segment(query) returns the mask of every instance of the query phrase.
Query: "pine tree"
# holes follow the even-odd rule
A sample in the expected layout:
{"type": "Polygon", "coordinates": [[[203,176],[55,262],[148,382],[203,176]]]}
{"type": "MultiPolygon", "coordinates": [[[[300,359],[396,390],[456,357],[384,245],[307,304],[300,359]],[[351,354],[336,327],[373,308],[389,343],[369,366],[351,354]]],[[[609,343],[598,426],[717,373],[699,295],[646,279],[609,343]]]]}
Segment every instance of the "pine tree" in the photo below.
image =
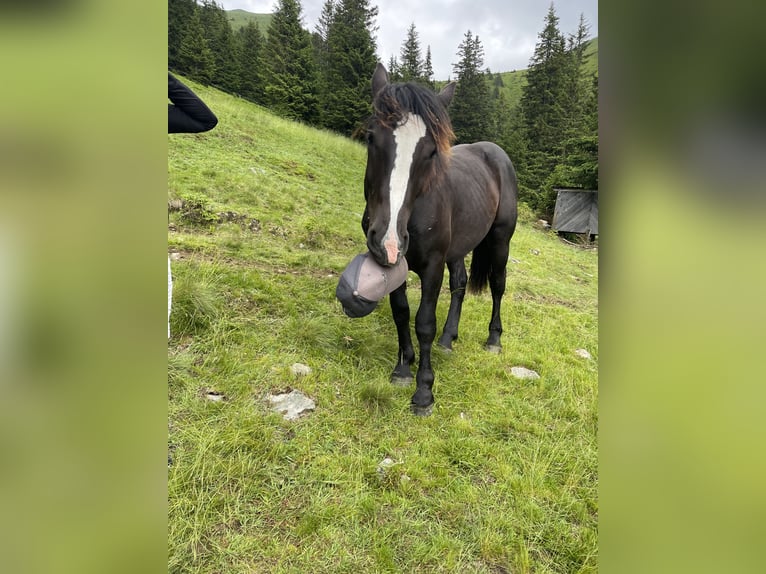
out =
{"type": "Polygon", "coordinates": [[[168,0],[168,67],[174,70],[183,71],[180,54],[182,42],[188,28],[191,17],[196,8],[195,0],[168,0]]]}
{"type": "Polygon", "coordinates": [[[330,26],[333,20],[336,7],[336,0],[325,0],[322,12],[315,27],[315,32],[324,44],[328,39],[330,26]]]}
{"type": "Polygon", "coordinates": [[[237,33],[238,50],[240,71],[239,90],[240,95],[249,100],[263,105],[265,92],[264,88],[262,56],[265,42],[257,22],[250,21],[247,25],[239,29],[237,33]]]}
{"type": "Polygon", "coordinates": [[[402,78],[399,72],[399,65],[397,60],[395,56],[391,55],[388,65],[387,69],[389,76],[389,81],[392,83],[397,82],[401,82],[402,78]]]}
{"type": "Polygon", "coordinates": [[[500,91],[495,103],[495,138],[493,141],[505,150],[517,168],[522,163],[522,159],[525,157],[526,145],[526,141],[524,136],[523,123],[519,107],[511,105],[508,98],[505,93],[500,91]]]}
{"type": "Polygon", "coordinates": [[[377,61],[374,33],[375,28],[374,21],[378,13],[377,7],[371,5],[369,0],[341,0],[335,9],[328,34],[329,60],[326,79],[327,89],[323,92],[322,122],[324,126],[343,134],[354,135],[368,116],[371,110],[370,78],[372,77],[377,61]]]}
{"type": "Polygon", "coordinates": [[[301,5],[299,0],[279,0],[271,21],[264,50],[265,74],[265,101],[272,110],[285,117],[315,123],[318,118],[317,85],[316,69],[310,33],[301,26],[301,5]]]}
{"type": "Polygon", "coordinates": [[[565,50],[565,40],[558,28],[558,20],[552,3],[545,19],[545,26],[538,36],[538,41],[527,72],[527,84],[523,89],[520,105],[528,148],[523,167],[524,176],[520,195],[533,208],[544,214],[551,211],[550,198],[546,198],[543,185],[561,159],[567,115],[565,91],[569,66],[568,56],[565,50]]]}
{"type": "Polygon", "coordinates": [[[546,189],[549,203],[555,202],[553,187],[569,187],[593,190],[598,189],[598,149],[599,145],[598,128],[598,76],[593,76],[581,109],[580,130],[565,141],[567,153],[551,175],[546,189]]]}
{"type": "Polygon", "coordinates": [[[459,62],[453,65],[453,72],[456,76],[457,86],[450,110],[450,114],[458,143],[469,143],[491,139],[492,133],[492,115],[489,85],[485,74],[482,70],[484,53],[479,37],[472,34],[470,30],[465,33],[464,39],[458,49],[459,62]]]}
{"type": "Polygon", "coordinates": [[[434,74],[432,64],[432,60],[430,44],[427,47],[426,57],[423,66],[422,79],[424,84],[433,90],[435,89],[434,74]]]}
{"type": "Polygon", "coordinates": [[[584,127],[584,110],[591,86],[591,81],[584,72],[584,53],[588,36],[588,26],[583,15],[581,14],[577,31],[568,38],[567,65],[565,75],[563,102],[565,112],[564,143],[561,155],[566,156],[567,152],[566,144],[569,139],[578,137],[584,127]]]}
{"type": "Polygon", "coordinates": [[[421,56],[418,34],[414,23],[412,23],[408,29],[406,38],[402,45],[400,52],[400,59],[399,74],[402,82],[414,81],[421,82],[423,77],[423,62],[421,56]]]}
{"type": "Polygon", "coordinates": [[[189,19],[187,28],[180,46],[178,55],[179,63],[179,70],[193,79],[205,84],[210,84],[214,78],[215,72],[214,57],[205,37],[200,15],[200,10],[196,5],[189,19]]]}
{"type": "Polygon", "coordinates": [[[210,41],[210,46],[213,53],[216,69],[216,74],[213,84],[230,93],[239,93],[240,77],[238,47],[233,34],[230,23],[223,8],[213,1],[210,15],[212,19],[211,28],[213,35],[210,41]]]}
{"type": "Polygon", "coordinates": [[[315,27],[315,30],[312,36],[317,62],[320,77],[326,77],[329,57],[329,49],[328,40],[330,27],[333,20],[336,7],[336,0],[325,0],[322,12],[315,27]]]}

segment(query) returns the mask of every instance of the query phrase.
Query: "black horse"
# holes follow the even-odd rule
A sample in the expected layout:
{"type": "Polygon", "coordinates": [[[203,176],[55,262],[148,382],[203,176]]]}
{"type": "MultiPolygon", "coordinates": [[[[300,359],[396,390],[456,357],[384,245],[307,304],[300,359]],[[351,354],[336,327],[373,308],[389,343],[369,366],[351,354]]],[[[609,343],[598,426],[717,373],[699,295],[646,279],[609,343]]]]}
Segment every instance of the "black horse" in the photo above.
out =
{"type": "MultiPolygon", "coordinates": [[[[450,83],[439,94],[413,83],[389,83],[386,69],[378,63],[372,79],[373,113],[367,129],[368,155],[364,185],[366,206],[362,221],[369,251],[379,264],[390,267],[406,256],[409,268],[420,276],[422,287],[421,303],[416,316],[415,329],[420,348],[416,390],[410,403],[416,415],[430,415],[434,401],[432,390],[434,375],[431,364],[431,350],[436,331],[436,307],[446,264],[449,271],[451,299],[448,315],[439,344],[449,350],[458,336],[458,327],[466,284],[471,292],[481,292],[489,282],[493,303],[486,349],[500,353],[502,327],[500,313],[501,300],[505,289],[509,243],[515,229],[517,216],[517,179],[511,161],[501,148],[489,142],[452,146],[454,135],[446,109],[454,95],[455,83],[450,83]],[[473,250],[470,281],[467,277],[464,257],[473,250]]],[[[392,375],[392,384],[407,385],[413,381],[411,367],[415,358],[409,326],[410,314],[405,283],[389,295],[399,341],[398,361],[392,375]]]]}

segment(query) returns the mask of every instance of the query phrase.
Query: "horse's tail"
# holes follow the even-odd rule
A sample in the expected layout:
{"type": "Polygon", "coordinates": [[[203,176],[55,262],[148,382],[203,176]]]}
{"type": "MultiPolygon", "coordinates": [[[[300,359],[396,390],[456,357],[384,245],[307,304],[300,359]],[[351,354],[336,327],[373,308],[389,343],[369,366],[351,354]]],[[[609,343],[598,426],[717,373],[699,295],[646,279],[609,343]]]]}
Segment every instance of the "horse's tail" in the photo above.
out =
{"type": "Polygon", "coordinates": [[[485,237],[473,251],[472,259],[470,267],[470,273],[468,283],[468,292],[477,294],[483,292],[487,287],[491,270],[491,262],[490,251],[487,240],[485,237]]]}

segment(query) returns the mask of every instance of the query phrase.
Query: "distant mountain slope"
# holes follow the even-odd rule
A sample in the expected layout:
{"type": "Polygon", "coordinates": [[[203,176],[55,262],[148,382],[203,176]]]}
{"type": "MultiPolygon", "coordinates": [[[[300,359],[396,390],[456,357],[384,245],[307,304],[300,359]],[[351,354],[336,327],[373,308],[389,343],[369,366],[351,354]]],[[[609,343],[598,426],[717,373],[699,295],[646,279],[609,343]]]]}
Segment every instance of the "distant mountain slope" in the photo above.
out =
{"type": "Polygon", "coordinates": [[[255,21],[258,25],[260,30],[264,35],[267,33],[273,14],[269,13],[267,14],[253,13],[240,9],[226,10],[228,19],[234,32],[246,25],[250,21],[255,21]]]}
{"type": "Polygon", "coordinates": [[[598,74],[598,37],[595,37],[587,42],[585,50],[585,67],[588,72],[598,74]]]}

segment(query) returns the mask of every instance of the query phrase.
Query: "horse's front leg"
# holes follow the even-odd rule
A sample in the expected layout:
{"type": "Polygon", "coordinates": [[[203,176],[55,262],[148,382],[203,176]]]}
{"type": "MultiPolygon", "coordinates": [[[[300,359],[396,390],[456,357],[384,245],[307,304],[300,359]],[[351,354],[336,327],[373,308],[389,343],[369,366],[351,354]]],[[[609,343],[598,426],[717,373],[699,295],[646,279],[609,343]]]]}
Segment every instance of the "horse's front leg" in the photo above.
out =
{"type": "Polygon", "coordinates": [[[416,391],[411,400],[411,406],[413,413],[419,416],[427,416],[431,414],[434,401],[432,390],[434,379],[434,375],[431,364],[431,351],[436,332],[436,307],[443,278],[444,263],[433,265],[421,275],[422,291],[421,302],[416,317],[415,328],[420,350],[420,358],[416,380],[417,386],[416,391]]]}
{"type": "Polygon", "coordinates": [[[410,310],[406,292],[406,281],[390,294],[390,302],[393,318],[396,326],[398,337],[398,352],[397,363],[391,375],[391,383],[398,386],[407,386],[413,382],[413,377],[410,366],[414,363],[415,355],[409,328],[410,316],[410,310]]]}

